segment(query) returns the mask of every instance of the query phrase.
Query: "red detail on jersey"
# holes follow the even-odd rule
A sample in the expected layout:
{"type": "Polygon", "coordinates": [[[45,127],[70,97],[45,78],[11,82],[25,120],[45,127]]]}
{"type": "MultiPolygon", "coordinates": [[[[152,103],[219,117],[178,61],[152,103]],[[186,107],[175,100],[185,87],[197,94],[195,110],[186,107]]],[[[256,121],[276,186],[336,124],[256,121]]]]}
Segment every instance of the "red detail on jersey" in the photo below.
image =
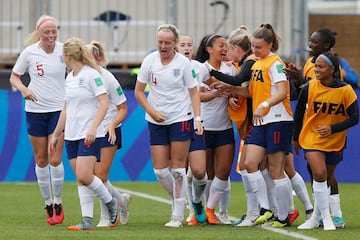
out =
{"type": "Polygon", "coordinates": [[[43,76],[44,75],[44,71],[43,66],[42,64],[38,64],[37,66],[36,64],[36,69],[39,76],[43,76]]]}

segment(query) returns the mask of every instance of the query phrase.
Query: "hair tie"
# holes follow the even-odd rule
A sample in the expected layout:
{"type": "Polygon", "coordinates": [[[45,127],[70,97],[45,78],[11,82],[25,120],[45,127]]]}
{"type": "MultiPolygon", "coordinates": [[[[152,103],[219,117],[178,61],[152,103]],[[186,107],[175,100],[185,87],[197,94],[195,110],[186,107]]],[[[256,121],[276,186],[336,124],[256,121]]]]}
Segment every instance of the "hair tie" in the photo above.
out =
{"type": "Polygon", "coordinates": [[[211,35],[207,38],[207,39],[205,43],[205,47],[207,47],[209,43],[216,35],[217,34],[213,34],[211,35]]]}
{"type": "Polygon", "coordinates": [[[40,22],[37,27],[38,30],[40,27],[40,26],[49,21],[53,21],[55,24],[55,20],[51,18],[46,18],[41,21],[40,22]]]}
{"type": "Polygon", "coordinates": [[[326,63],[327,61],[327,63],[330,67],[334,67],[334,65],[328,56],[324,55],[325,54],[321,54],[317,57],[320,58],[322,58],[326,63]]]}

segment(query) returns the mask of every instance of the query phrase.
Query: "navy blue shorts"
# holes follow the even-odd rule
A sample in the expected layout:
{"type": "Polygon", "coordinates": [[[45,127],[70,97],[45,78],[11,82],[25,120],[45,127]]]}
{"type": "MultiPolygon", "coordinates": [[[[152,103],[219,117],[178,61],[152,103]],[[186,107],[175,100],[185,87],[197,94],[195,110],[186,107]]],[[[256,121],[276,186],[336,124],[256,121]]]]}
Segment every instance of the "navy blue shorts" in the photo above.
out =
{"type": "Polygon", "coordinates": [[[109,138],[109,134],[107,133],[100,145],[100,148],[109,147],[117,146],[117,149],[120,149],[122,146],[122,137],[121,126],[120,126],[115,129],[116,139],[115,144],[111,144],[108,140],[109,138]]]}
{"type": "Polygon", "coordinates": [[[245,141],[245,144],[253,144],[265,148],[267,153],[273,153],[281,151],[287,153],[292,151],[292,143],[291,145],[292,138],[293,126],[293,122],[275,122],[264,125],[259,126],[255,126],[249,129],[248,135],[245,141]]]}
{"type": "Polygon", "coordinates": [[[76,140],[73,141],[65,140],[65,144],[67,153],[67,158],[70,160],[79,156],[95,156],[98,162],[100,161],[100,152],[101,148],[100,145],[103,140],[103,138],[96,138],[95,142],[90,145],[91,146],[86,146],[84,143],[84,139],[76,140]]]}
{"type": "Polygon", "coordinates": [[[310,149],[303,149],[305,157],[307,152],[313,152],[315,151],[323,153],[325,156],[327,166],[328,165],[336,165],[342,161],[343,159],[343,150],[339,151],[337,151],[327,152],[318,150],[310,149]]]}
{"type": "Polygon", "coordinates": [[[209,149],[209,148],[212,149],[229,144],[235,144],[235,141],[234,132],[232,128],[229,129],[221,131],[204,131],[205,133],[206,138],[205,139],[206,148],[209,149]]]}
{"type": "Polygon", "coordinates": [[[55,111],[57,112],[43,113],[38,113],[26,112],[26,126],[28,134],[32,136],[39,137],[46,137],[53,133],[57,124],[60,114],[61,111],[55,111]]]}
{"type": "Polygon", "coordinates": [[[148,125],[150,136],[150,145],[167,145],[171,143],[169,142],[176,141],[185,141],[193,138],[195,133],[194,131],[193,124],[193,120],[191,119],[186,121],[174,123],[169,125],[160,125],[154,124],[149,122],[148,125]]]}
{"type": "Polygon", "coordinates": [[[190,145],[189,152],[200,150],[206,150],[205,139],[205,133],[202,134],[204,135],[199,135],[195,134],[194,138],[192,140],[190,145]]]}

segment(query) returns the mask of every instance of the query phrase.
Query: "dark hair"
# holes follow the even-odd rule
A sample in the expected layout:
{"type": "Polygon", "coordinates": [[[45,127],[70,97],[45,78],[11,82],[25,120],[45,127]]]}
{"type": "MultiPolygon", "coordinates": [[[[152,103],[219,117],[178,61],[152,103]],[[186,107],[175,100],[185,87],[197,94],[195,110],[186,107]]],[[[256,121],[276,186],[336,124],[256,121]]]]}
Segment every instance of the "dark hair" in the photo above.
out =
{"type": "Polygon", "coordinates": [[[276,52],[277,51],[279,47],[279,43],[280,39],[278,35],[276,33],[271,25],[267,23],[263,23],[265,24],[261,24],[259,28],[258,28],[254,31],[253,36],[255,38],[262,39],[269,44],[272,43],[272,47],[271,51],[274,52],[276,52]]]}
{"type": "Polygon", "coordinates": [[[326,50],[327,51],[328,51],[335,46],[336,40],[336,32],[333,31],[327,28],[322,28],[315,31],[320,35],[320,36],[322,43],[323,43],[326,50]],[[329,46],[325,47],[325,46],[328,42],[329,46]]]}
{"type": "Polygon", "coordinates": [[[208,47],[212,47],[214,43],[217,38],[222,38],[223,36],[215,34],[211,34],[206,36],[202,39],[198,48],[197,53],[194,59],[202,63],[203,63],[209,59],[209,54],[206,48],[208,47]]]}

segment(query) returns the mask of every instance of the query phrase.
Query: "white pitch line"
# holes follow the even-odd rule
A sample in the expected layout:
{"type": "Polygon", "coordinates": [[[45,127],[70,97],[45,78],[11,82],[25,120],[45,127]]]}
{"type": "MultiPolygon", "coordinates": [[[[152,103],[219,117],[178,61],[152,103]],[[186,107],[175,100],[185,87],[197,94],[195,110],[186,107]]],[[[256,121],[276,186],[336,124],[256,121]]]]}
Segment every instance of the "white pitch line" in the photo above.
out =
{"type": "MultiPolygon", "coordinates": [[[[259,226],[259,228],[260,228],[277,233],[278,233],[289,236],[295,238],[305,240],[318,240],[318,239],[300,234],[295,232],[291,232],[283,229],[278,228],[274,228],[267,226],[259,226]]],[[[119,191],[128,193],[133,195],[136,196],[144,198],[163,203],[171,205],[173,203],[169,200],[164,198],[151,195],[143,193],[117,187],[116,187],[119,191]]],[[[231,216],[229,217],[234,220],[237,218],[235,218],[231,216]]]]}

